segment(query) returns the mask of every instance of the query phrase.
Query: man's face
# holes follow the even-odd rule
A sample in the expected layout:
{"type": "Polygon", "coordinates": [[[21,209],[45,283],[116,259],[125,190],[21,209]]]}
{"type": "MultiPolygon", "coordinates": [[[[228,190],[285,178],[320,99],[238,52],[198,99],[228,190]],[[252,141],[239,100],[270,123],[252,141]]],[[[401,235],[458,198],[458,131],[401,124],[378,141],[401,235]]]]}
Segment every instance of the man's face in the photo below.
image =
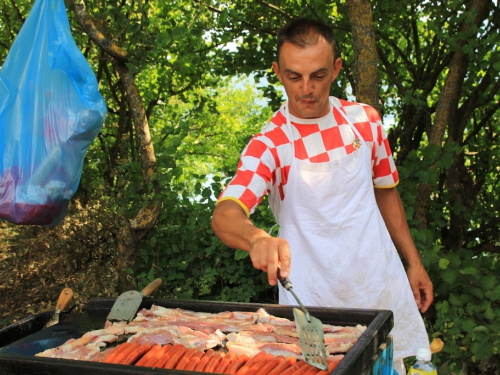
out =
{"type": "Polygon", "coordinates": [[[289,109],[291,115],[301,118],[317,118],[325,116],[329,110],[329,93],[331,84],[337,76],[341,68],[342,62],[340,58],[334,59],[334,55],[332,47],[325,39],[319,38],[318,43],[304,48],[299,48],[288,42],[284,42],[280,50],[279,63],[273,62],[273,68],[284,87],[288,97],[289,109]]]}

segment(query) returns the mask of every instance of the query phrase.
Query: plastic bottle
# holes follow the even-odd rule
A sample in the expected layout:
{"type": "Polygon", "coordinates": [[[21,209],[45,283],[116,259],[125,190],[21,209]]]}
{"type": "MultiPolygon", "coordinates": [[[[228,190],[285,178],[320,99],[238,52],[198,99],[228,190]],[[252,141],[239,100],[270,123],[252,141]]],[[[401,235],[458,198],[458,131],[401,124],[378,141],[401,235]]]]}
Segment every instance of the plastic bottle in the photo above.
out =
{"type": "Polygon", "coordinates": [[[437,375],[437,369],[435,365],[431,361],[431,357],[432,355],[430,349],[426,348],[421,348],[417,350],[416,357],[416,361],[414,365],[410,369],[408,375],[437,375]]]}

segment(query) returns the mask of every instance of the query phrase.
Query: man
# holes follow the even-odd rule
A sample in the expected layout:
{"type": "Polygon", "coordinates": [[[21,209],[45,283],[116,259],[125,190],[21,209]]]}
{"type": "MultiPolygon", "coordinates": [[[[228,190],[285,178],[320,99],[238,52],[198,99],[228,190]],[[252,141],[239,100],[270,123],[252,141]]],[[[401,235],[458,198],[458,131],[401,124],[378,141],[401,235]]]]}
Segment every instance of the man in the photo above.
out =
{"type": "MultiPolygon", "coordinates": [[[[389,309],[394,312],[395,326],[392,332],[395,346],[394,357],[401,366],[403,358],[415,355],[417,348],[430,346],[419,310],[425,312],[433,301],[433,288],[410,234],[401,200],[395,187],[399,181],[390,149],[378,113],[369,106],[329,97],[330,86],[340,72],[343,60],[334,54],[335,37],[332,29],[322,23],[307,19],[297,19],[279,30],[277,62],[273,62],[273,69],[286,91],[288,100],[259,134],[255,135],[242,153],[237,173],[221,195],[213,215],[212,229],[227,246],[248,251],[254,267],[268,273],[269,284],[276,285],[278,265],[283,277],[288,277],[305,305],[335,307],[389,309]],[[249,217],[266,193],[280,229],[278,239],[253,225],[249,217]],[[405,260],[406,272],[399,256],[398,251],[405,260]]],[[[295,304],[294,300],[280,285],[280,304],[295,304]]]]}

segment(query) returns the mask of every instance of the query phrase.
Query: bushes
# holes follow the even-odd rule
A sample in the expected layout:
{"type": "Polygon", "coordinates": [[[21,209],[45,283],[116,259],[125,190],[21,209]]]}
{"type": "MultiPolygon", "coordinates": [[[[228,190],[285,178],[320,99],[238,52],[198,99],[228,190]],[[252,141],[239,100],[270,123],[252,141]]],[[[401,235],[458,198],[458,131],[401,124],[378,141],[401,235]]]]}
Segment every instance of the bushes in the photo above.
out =
{"type": "MultiPolygon", "coordinates": [[[[203,299],[242,302],[262,302],[277,303],[277,289],[268,285],[267,274],[253,268],[247,252],[228,248],[220,242],[211,229],[210,225],[211,217],[215,204],[214,197],[220,193],[221,184],[214,181],[211,186],[203,188],[199,184],[196,193],[199,199],[194,200],[187,195],[178,194],[178,199],[173,201],[164,200],[164,207],[154,230],[146,240],[142,242],[136,260],[135,270],[131,270],[144,285],[156,277],[161,277],[165,282],[159,291],[164,298],[192,299],[203,299]]],[[[261,221],[259,225],[268,225],[263,219],[268,219],[269,216],[255,215],[261,221]]]]}

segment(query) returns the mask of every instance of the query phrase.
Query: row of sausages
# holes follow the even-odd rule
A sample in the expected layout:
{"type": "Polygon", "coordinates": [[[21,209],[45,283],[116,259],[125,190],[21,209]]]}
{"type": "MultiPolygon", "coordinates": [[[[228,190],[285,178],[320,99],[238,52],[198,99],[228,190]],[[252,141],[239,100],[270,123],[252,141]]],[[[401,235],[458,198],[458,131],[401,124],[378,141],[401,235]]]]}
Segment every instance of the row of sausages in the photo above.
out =
{"type": "Polygon", "coordinates": [[[141,345],[137,343],[126,342],[119,345],[104,358],[102,362],[109,363],[191,371],[209,373],[240,375],[323,375],[331,373],[340,360],[329,361],[329,371],[322,371],[294,357],[275,356],[269,353],[262,351],[251,357],[244,354],[237,356],[231,353],[227,354],[210,349],[203,351],[196,349],[189,349],[182,345],[141,345]]]}

